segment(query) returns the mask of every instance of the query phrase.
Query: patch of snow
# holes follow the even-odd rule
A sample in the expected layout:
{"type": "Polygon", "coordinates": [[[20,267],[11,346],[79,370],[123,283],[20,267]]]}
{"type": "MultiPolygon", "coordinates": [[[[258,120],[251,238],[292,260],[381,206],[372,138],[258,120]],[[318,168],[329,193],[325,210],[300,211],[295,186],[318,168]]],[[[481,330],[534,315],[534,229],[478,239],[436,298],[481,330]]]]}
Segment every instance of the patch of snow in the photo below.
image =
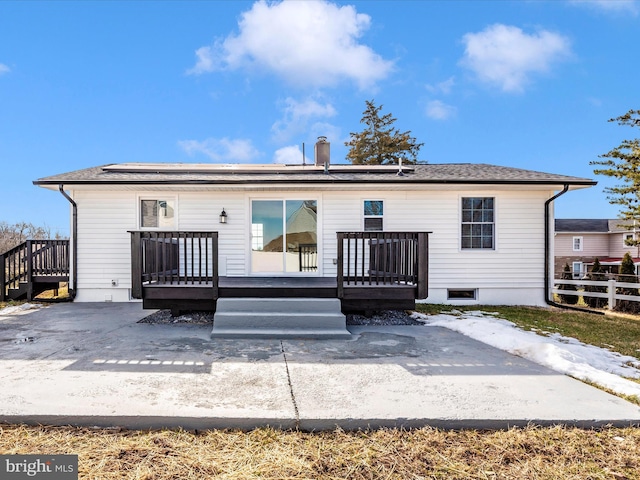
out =
{"type": "Polygon", "coordinates": [[[38,309],[43,307],[43,304],[25,303],[20,305],[10,306],[0,309],[0,315],[12,315],[22,313],[29,310],[33,310],[38,309]]]}
{"type": "Polygon", "coordinates": [[[554,333],[544,336],[523,330],[513,323],[486,313],[480,315],[476,312],[464,313],[457,315],[442,314],[438,315],[427,315],[416,312],[412,314],[413,318],[424,323],[428,326],[438,326],[453,330],[482,342],[545,366],[555,371],[597,384],[621,394],[640,396],[640,385],[624,378],[640,378],[640,361],[636,358],[622,355],[616,352],[582,343],[577,340],[554,333]]]}

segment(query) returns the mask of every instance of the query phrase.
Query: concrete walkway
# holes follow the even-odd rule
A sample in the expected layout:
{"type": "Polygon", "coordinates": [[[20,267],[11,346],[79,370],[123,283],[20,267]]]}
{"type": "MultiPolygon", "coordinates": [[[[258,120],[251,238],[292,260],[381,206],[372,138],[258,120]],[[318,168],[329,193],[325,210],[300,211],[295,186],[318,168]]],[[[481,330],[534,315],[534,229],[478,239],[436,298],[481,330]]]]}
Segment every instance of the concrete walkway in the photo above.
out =
{"type": "Polygon", "coordinates": [[[640,424],[640,407],[530,362],[442,328],[422,326],[348,327],[353,334],[352,340],[270,340],[210,339],[211,327],[184,324],[164,325],[135,323],[148,314],[138,303],[73,304],[54,305],[18,314],[0,316],[0,422],[55,425],[120,426],[135,428],[183,427],[188,429],[273,427],[306,429],[350,429],[387,426],[417,427],[427,425],[445,428],[503,428],[531,423],[542,425],[561,423],[586,427],[640,424]]]}

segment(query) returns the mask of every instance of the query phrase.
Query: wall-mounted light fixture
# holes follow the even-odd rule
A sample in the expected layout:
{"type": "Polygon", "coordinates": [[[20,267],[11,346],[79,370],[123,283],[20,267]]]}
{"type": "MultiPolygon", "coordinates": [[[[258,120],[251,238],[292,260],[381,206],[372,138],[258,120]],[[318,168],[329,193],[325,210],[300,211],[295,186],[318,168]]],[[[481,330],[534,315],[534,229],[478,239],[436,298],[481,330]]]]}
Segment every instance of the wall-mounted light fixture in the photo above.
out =
{"type": "Polygon", "coordinates": [[[225,224],[227,223],[227,214],[223,207],[221,214],[220,212],[219,221],[220,223],[225,224]]]}

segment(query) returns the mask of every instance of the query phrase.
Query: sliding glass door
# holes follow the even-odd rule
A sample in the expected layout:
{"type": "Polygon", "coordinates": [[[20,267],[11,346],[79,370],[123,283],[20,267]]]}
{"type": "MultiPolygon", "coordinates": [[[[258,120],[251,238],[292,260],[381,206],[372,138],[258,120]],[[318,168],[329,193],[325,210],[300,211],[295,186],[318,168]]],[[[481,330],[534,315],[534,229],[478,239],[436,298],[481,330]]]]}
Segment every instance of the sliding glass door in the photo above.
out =
{"type": "Polygon", "coordinates": [[[272,273],[276,274],[302,272],[312,273],[316,272],[318,267],[317,222],[317,200],[253,200],[251,207],[251,273],[272,273]]]}

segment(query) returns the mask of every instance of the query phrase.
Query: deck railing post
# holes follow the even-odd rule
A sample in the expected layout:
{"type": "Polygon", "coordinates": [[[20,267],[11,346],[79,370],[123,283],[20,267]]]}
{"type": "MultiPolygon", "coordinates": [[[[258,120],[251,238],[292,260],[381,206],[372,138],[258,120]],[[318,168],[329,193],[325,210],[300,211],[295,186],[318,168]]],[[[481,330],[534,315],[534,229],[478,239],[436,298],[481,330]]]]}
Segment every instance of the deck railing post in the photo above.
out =
{"type": "Polygon", "coordinates": [[[417,299],[423,299],[428,297],[428,257],[429,253],[428,242],[428,233],[424,232],[418,232],[417,243],[417,299]]]}
{"type": "Polygon", "coordinates": [[[344,294],[344,244],[343,246],[344,238],[344,233],[337,233],[337,292],[338,298],[343,298],[344,294]]]}
{"type": "Polygon", "coordinates": [[[132,277],[131,280],[132,290],[131,294],[133,298],[140,299],[142,298],[142,262],[141,239],[141,232],[135,232],[131,232],[131,253],[132,257],[131,266],[131,273],[132,277]]]}
{"type": "Polygon", "coordinates": [[[33,242],[30,240],[26,240],[26,249],[27,253],[26,258],[26,270],[27,292],[27,301],[33,301],[33,265],[34,261],[33,248],[33,242]]]}
{"type": "Polygon", "coordinates": [[[219,254],[218,249],[218,232],[213,232],[211,240],[212,240],[212,250],[211,257],[212,255],[213,270],[212,274],[213,280],[213,298],[217,300],[219,293],[218,294],[219,284],[219,273],[218,258],[219,254]]]}
{"type": "Polygon", "coordinates": [[[0,301],[5,301],[6,297],[6,272],[5,255],[0,253],[0,301]]]}

